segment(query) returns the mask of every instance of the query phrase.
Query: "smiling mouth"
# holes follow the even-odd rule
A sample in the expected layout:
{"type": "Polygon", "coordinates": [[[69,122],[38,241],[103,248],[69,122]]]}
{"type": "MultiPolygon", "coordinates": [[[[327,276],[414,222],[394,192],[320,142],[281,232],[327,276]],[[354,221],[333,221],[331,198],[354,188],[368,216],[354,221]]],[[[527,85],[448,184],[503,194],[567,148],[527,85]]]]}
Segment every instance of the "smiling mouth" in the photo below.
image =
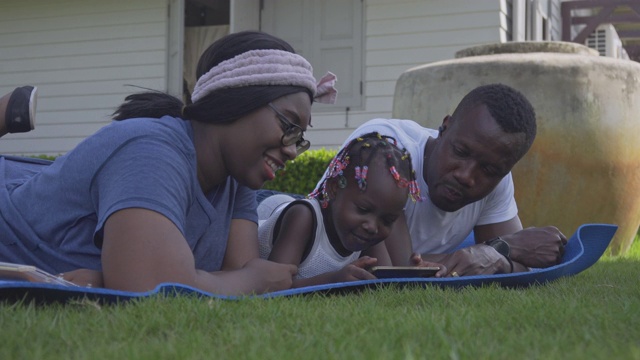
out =
{"type": "Polygon", "coordinates": [[[284,168],[284,166],[277,163],[270,158],[266,157],[265,160],[266,164],[271,168],[273,174],[274,174],[279,170],[284,168]]]}

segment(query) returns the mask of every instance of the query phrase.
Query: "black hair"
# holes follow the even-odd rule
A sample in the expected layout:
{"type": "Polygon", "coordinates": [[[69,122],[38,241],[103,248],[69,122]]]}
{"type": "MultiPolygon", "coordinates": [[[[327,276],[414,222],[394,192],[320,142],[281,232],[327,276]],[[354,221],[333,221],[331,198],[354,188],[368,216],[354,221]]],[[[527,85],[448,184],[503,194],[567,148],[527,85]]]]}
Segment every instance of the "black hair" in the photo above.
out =
{"type": "MultiPolygon", "coordinates": [[[[245,86],[245,87],[221,89],[211,92],[194,103],[183,104],[182,100],[161,91],[150,91],[129,95],[113,114],[114,120],[142,117],[159,118],[163,116],[169,116],[209,123],[225,123],[234,121],[240,117],[264,106],[270,102],[283,96],[299,92],[306,92],[312,101],[312,94],[307,88],[299,86],[245,86]]],[[[291,45],[279,38],[260,31],[244,31],[230,34],[214,42],[204,51],[199,60],[196,71],[196,77],[199,78],[215,66],[224,61],[251,50],[270,49],[280,50],[295,53],[291,45]]]]}
{"type": "Polygon", "coordinates": [[[328,196],[326,190],[326,182],[335,178],[345,186],[348,177],[354,176],[362,192],[366,190],[366,177],[363,173],[375,159],[383,158],[391,176],[396,180],[396,184],[401,187],[408,187],[410,194],[414,200],[418,200],[420,196],[415,174],[409,152],[403,148],[399,148],[397,142],[393,137],[382,135],[377,132],[371,132],[353,139],[337,153],[330,163],[326,177],[320,186],[309,195],[310,198],[317,198],[325,208],[328,204],[328,196]],[[349,176],[345,176],[347,171],[349,176]]]}
{"type": "Polygon", "coordinates": [[[494,118],[502,130],[507,133],[523,133],[525,136],[525,141],[518,155],[518,158],[522,157],[530,148],[535,138],[537,130],[536,119],[536,115],[533,107],[527,98],[520,92],[513,88],[503,84],[489,84],[475,88],[465,96],[458,105],[453,114],[454,119],[458,113],[460,113],[480,104],[484,104],[493,118],[494,118]]]}

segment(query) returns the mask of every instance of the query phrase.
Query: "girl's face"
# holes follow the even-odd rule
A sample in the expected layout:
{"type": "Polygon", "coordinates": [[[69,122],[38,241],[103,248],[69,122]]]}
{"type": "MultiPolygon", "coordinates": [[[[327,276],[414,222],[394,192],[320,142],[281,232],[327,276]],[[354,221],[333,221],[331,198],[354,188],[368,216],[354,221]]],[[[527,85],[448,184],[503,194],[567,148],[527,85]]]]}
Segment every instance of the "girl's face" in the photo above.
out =
{"type": "Polygon", "coordinates": [[[334,231],[329,230],[329,234],[338,237],[344,248],[352,252],[364,250],[386,239],[389,235],[393,225],[402,213],[408,198],[408,189],[399,187],[391,175],[385,161],[376,159],[369,164],[366,190],[362,193],[354,177],[353,164],[348,165],[350,169],[346,171],[347,187],[340,189],[335,178],[327,185],[331,186],[330,191],[332,199],[329,204],[331,225],[334,231]]]}
{"type": "Polygon", "coordinates": [[[311,105],[309,97],[305,91],[281,97],[271,102],[273,107],[265,106],[227,125],[224,137],[219,140],[223,143],[222,150],[223,165],[229,174],[242,184],[253,189],[260,189],[265,182],[275,178],[276,170],[283,168],[287,160],[292,160],[297,156],[295,144],[285,146],[280,142],[287,127],[286,122],[279,118],[274,108],[290,123],[299,126],[303,131],[307,129],[311,118],[311,105]]]}

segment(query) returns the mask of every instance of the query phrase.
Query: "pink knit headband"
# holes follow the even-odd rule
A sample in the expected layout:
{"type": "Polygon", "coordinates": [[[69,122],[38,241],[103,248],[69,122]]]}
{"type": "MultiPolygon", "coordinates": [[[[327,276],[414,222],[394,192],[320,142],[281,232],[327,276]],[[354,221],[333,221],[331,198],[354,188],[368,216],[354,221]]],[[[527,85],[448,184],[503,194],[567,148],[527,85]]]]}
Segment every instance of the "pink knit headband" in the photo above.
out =
{"type": "Polygon", "coordinates": [[[334,104],[338,93],[334,86],[337,79],[333,73],[329,72],[316,84],[311,65],[302,56],[282,50],[266,49],[268,50],[252,50],[220,63],[198,79],[192,95],[192,102],[196,102],[213,91],[226,88],[233,88],[256,85],[284,85],[301,86],[310,90],[316,102],[334,104]]]}

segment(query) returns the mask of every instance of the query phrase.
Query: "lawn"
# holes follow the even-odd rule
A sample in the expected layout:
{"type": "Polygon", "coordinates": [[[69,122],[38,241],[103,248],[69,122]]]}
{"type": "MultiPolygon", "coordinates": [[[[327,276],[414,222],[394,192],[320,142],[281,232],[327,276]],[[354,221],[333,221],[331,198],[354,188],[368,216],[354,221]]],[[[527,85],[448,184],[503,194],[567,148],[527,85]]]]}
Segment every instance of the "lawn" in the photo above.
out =
{"type": "Polygon", "coordinates": [[[580,274],[544,285],[538,285],[523,289],[508,289],[495,286],[459,289],[386,287],[348,295],[313,295],[268,299],[221,300],[191,297],[155,297],[130,302],[124,305],[102,305],[88,301],[79,301],[71,304],[42,306],[28,303],[3,303],[0,312],[0,359],[198,359],[209,358],[234,359],[640,359],[640,243],[637,239],[631,251],[623,257],[604,257],[593,266],[580,274]]]}

